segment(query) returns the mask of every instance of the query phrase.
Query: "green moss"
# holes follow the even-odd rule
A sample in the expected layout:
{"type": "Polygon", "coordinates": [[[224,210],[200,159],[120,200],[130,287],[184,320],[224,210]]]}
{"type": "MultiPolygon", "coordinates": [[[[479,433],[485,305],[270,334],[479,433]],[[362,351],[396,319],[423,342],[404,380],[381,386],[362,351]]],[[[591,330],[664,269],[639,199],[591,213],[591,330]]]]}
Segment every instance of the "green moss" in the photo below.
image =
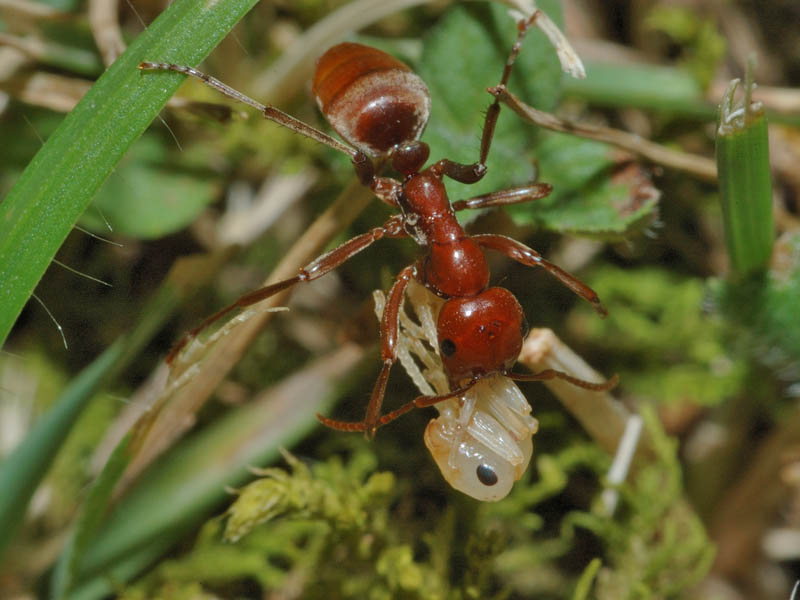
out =
{"type": "Polygon", "coordinates": [[[767,273],[754,275],[741,281],[732,282],[716,281],[713,289],[715,297],[729,321],[735,325],[740,345],[752,356],[771,369],[794,368],[800,360],[800,321],[797,317],[797,308],[800,304],[800,235],[789,233],[777,241],[772,260],[772,267],[767,273]]]}
{"type": "Polygon", "coordinates": [[[372,599],[413,598],[437,599],[450,598],[446,574],[429,563],[419,561],[415,549],[416,537],[390,518],[390,506],[396,495],[394,475],[374,471],[376,462],[372,453],[357,450],[347,464],[335,457],[326,462],[309,466],[286,452],[285,457],[291,468],[290,472],[275,468],[264,470],[261,478],[242,488],[223,519],[213,519],[203,527],[191,551],[179,559],[162,562],[158,568],[126,592],[132,599],[170,587],[177,589],[192,582],[229,588],[244,580],[254,581],[265,591],[298,584],[304,589],[303,598],[368,598],[372,599]]]}
{"type": "Polygon", "coordinates": [[[367,508],[388,497],[394,485],[394,476],[390,473],[377,473],[367,476],[376,466],[372,456],[365,453],[360,454],[346,467],[337,459],[310,468],[287,452],[283,455],[292,468],[291,474],[277,467],[256,473],[264,477],[245,486],[229,509],[225,537],[229,541],[235,542],[248,533],[256,526],[283,515],[322,520],[339,529],[364,529],[367,524],[368,513],[367,508]]]}
{"type": "Polygon", "coordinates": [[[661,404],[690,402],[700,405],[716,405],[737,393],[743,387],[748,371],[746,361],[732,352],[729,343],[730,330],[726,321],[709,311],[706,306],[707,288],[701,279],[683,277],[654,268],[625,271],[620,269],[606,268],[596,272],[589,282],[610,310],[608,319],[600,320],[583,310],[577,310],[570,316],[570,327],[581,339],[591,340],[611,361],[610,369],[619,373],[622,384],[633,395],[661,404]]]}
{"type": "Polygon", "coordinates": [[[527,597],[539,593],[555,598],[605,598],[672,597],[693,584],[708,570],[713,552],[698,518],[685,502],[675,442],[661,432],[651,410],[646,412],[649,433],[655,449],[655,459],[638,469],[630,482],[620,488],[621,501],[615,516],[609,516],[599,498],[602,477],[609,467],[610,457],[592,443],[570,441],[557,453],[538,455],[532,479],[520,482],[503,502],[482,504],[454,495],[445,507],[437,508],[409,472],[402,475],[405,485],[398,486],[392,474],[378,472],[372,445],[356,444],[348,461],[337,457],[310,465],[285,452],[290,469],[271,468],[260,472],[260,478],[242,488],[226,513],[205,523],[187,553],[164,562],[124,592],[126,600],[147,597],[180,597],[198,583],[229,598],[243,585],[257,585],[263,595],[276,590],[297,589],[303,598],[340,598],[454,600],[527,597]],[[591,483],[592,492],[573,505],[575,477],[591,483]],[[583,557],[588,547],[601,555],[583,557]],[[587,545],[587,535],[597,541],[587,545]]]}
{"type": "Polygon", "coordinates": [[[598,500],[589,509],[569,511],[561,520],[556,534],[549,533],[541,521],[524,520],[519,517],[528,501],[533,500],[538,505],[565,487],[551,483],[565,478],[553,475],[588,467],[597,474],[605,470],[599,451],[590,446],[572,447],[557,455],[539,458],[538,466],[543,479],[528,486],[518,486],[511,494],[513,509],[504,503],[500,505],[502,517],[514,538],[497,562],[497,566],[520,595],[551,593],[556,597],[567,598],[572,595],[566,592],[574,586],[574,598],[622,599],[629,598],[675,598],[699,581],[709,571],[714,552],[702,524],[683,496],[682,474],[676,451],[677,443],[664,434],[651,408],[642,411],[655,453],[653,461],[639,467],[619,490],[620,503],[614,516],[610,517],[604,504],[598,500]],[[603,555],[590,561],[579,577],[572,578],[554,568],[555,559],[562,558],[584,546],[585,531],[591,532],[602,543],[603,555]]]}

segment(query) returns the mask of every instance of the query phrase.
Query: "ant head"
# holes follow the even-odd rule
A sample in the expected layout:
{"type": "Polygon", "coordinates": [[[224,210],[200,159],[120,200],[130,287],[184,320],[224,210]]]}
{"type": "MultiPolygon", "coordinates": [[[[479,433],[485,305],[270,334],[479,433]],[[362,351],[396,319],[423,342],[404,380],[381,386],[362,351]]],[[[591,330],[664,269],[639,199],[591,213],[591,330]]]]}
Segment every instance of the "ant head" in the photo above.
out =
{"type": "Polygon", "coordinates": [[[511,292],[503,288],[492,287],[473,297],[455,297],[446,301],[439,314],[437,325],[437,333],[443,366],[451,382],[457,383],[467,378],[478,378],[496,372],[502,373],[508,371],[517,360],[528,328],[521,306],[511,292]]]}
{"type": "Polygon", "coordinates": [[[424,82],[408,66],[380,50],[355,43],[342,43],[331,48],[319,59],[313,80],[312,89],[320,109],[336,132],[358,149],[373,157],[387,154],[394,146],[419,139],[430,115],[430,97],[424,82]]]}
{"type": "Polygon", "coordinates": [[[392,151],[391,160],[392,168],[398,172],[407,176],[417,173],[421,170],[428,158],[430,153],[429,146],[425,143],[418,140],[398,144],[392,151]]]}

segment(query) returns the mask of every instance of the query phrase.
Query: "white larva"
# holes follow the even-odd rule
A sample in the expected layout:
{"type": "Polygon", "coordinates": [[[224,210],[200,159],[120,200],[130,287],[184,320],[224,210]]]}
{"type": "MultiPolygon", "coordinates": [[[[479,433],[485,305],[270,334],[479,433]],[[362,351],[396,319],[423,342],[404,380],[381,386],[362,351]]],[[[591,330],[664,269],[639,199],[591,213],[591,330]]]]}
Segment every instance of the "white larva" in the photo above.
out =
{"type": "MultiPolygon", "coordinates": [[[[440,402],[436,406],[440,414],[428,424],[424,436],[425,442],[444,478],[454,488],[478,500],[495,501],[502,499],[509,493],[515,481],[519,480],[529,464],[533,451],[532,437],[538,428],[538,422],[530,415],[531,409],[526,399],[513,381],[499,373],[482,379],[462,396],[440,402]]],[[[412,282],[405,293],[418,322],[414,321],[404,309],[400,313],[400,333],[398,343],[398,359],[423,395],[443,394],[449,391],[447,379],[437,352],[436,317],[442,301],[420,285],[412,282]]],[[[374,294],[377,317],[382,316],[385,300],[383,293],[377,290],[374,294]]]]}

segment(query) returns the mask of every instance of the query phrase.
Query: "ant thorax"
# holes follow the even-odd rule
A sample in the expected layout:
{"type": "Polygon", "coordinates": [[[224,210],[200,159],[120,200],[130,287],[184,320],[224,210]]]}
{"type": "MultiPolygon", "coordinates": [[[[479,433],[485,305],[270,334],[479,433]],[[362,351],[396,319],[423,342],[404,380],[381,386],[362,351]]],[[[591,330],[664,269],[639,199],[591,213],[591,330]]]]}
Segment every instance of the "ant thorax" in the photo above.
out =
{"type": "MultiPolygon", "coordinates": [[[[425,442],[442,474],[452,487],[478,500],[495,501],[502,499],[509,493],[515,481],[519,480],[529,464],[533,451],[532,437],[538,428],[538,422],[531,415],[530,405],[515,383],[501,373],[495,373],[481,379],[462,396],[438,402],[439,417],[430,421],[424,433],[425,442]]],[[[416,322],[405,309],[400,311],[400,334],[398,344],[398,359],[421,392],[426,395],[443,394],[451,390],[437,350],[436,327],[437,314],[443,301],[413,281],[406,291],[416,322]]],[[[385,299],[382,292],[376,291],[374,295],[378,317],[382,315],[385,299]]]]}
{"type": "Polygon", "coordinates": [[[457,221],[448,199],[446,191],[441,179],[424,172],[409,176],[402,184],[402,192],[398,199],[398,205],[403,215],[404,230],[421,246],[426,247],[434,242],[449,243],[465,235],[457,221]]]}

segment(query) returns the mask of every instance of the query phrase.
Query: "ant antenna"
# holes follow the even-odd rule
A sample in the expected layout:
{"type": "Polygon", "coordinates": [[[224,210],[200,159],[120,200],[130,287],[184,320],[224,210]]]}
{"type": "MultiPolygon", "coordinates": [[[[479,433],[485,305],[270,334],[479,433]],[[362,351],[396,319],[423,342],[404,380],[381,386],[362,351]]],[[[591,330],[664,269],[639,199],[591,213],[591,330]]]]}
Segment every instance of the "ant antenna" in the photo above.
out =
{"type": "Polygon", "coordinates": [[[144,61],[137,66],[141,70],[165,70],[177,72],[196,78],[230,98],[248,105],[259,111],[265,118],[350,156],[351,160],[355,159],[359,156],[359,152],[319,130],[288,114],[272,106],[263,104],[234,89],[215,78],[191,67],[169,63],[144,61]]]}

